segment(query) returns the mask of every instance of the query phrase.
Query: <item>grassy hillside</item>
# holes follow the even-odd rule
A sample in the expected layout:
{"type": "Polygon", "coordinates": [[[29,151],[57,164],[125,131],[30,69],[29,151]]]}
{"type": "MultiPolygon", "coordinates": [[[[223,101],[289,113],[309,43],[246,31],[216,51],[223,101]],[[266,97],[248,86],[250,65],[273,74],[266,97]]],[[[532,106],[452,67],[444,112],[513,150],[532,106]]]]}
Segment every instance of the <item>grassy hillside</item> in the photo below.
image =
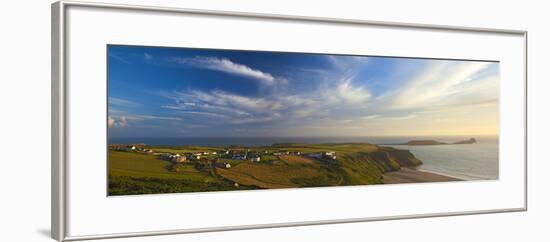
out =
{"type": "MultiPolygon", "coordinates": [[[[109,151],[109,195],[123,195],[142,194],[165,193],[210,191],[229,190],[235,190],[233,183],[211,176],[207,170],[198,170],[202,166],[195,164],[188,164],[175,166],[170,162],[160,159],[156,156],[131,152],[113,151],[109,151]]],[[[246,187],[240,188],[245,189],[246,187]]]]}
{"type": "Polygon", "coordinates": [[[197,161],[189,161],[177,164],[161,159],[159,153],[181,153],[224,151],[219,147],[203,147],[195,146],[173,147],[146,147],[154,150],[156,154],[148,154],[135,151],[125,151],[109,150],[109,195],[120,195],[185,192],[193,192],[304,187],[359,185],[378,184],[382,183],[382,176],[385,172],[398,170],[403,166],[415,166],[422,163],[408,151],[368,144],[358,144],[281,144],[265,147],[245,148],[234,147],[231,151],[242,152],[246,151],[261,154],[261,162],[254,162],[246,160],[233,160],[230,156],[214,155],[209,155],[197,161]],[[337,159],[320,157],[312,159],[308,154],[321,154],[328,151],[336,152],[337,159]],[[301,152],[300,154],[280,155],[272,154],[277,151],[283,151],[291,153],[301,152]],[[230,164],[231,168],[226,168],[224,164],[230,164]]]}

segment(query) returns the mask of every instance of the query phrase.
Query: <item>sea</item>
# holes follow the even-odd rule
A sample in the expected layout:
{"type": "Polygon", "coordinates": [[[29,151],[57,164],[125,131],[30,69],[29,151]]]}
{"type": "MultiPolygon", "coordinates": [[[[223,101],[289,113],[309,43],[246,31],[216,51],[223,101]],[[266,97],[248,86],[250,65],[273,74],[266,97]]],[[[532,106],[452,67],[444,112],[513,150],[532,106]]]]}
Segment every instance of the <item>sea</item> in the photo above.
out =
{"type": "Polygon", "coordinates": [[[416,136],[390,137],[383,137],[200,137],[164,138],[112,137],[108,140],[110,144],[131,144],[142,143],[155,146],[183,146],[187,145],[228,147],[233,145],[253,147],[284,143],[304,143],[308,144],[331,143],[368,143],[409,150],[424,163],[416,169],[468,180],[479,180],[498,179],[499,169],[499,149],[498,136],[488,136],[474,137],[478,142],[473,144],[461,144],[414,146],[404,145],[398,145],[411,140],[435,140],[450,143],[469,139],[473,136],[416,136]]]}

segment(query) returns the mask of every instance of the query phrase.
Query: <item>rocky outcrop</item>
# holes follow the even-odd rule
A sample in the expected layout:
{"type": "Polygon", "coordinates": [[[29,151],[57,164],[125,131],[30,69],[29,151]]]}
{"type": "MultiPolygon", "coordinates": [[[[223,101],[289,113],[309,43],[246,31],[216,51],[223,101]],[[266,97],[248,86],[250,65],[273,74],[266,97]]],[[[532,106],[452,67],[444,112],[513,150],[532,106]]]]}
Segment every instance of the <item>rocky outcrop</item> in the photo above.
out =
{"type": "Polygon", "coordinates": [[[414,140],[404,143],[398,145],[409,145],[413,146],[418,145],[440,145],[459,144],[472,144],[477,143],[477,140],[475,138],[471,138],[467,140],[464,140],[452,143],[448,143],[442,142],[435,140],[414,140]]]}
{"type": "Polygon", "coordinates": [[[471,139],[456,142],[452,144],[472,144],[477,143],[477,140],[474,138],[469,138],[471,139]]]}

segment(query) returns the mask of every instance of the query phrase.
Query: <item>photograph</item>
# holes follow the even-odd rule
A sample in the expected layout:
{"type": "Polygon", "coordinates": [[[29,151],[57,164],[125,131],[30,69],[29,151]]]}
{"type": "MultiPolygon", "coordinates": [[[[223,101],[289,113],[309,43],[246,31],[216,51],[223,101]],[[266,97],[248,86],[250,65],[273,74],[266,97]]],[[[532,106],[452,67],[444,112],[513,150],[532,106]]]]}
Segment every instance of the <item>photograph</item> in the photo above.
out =
{"type": "Polygon", "coordinates": [[[320,53],[307,53],[268,51],[120,45],[107,45],[107,148],[107,162],[108,196],[295,188],[312,188],[436,182],[461,182],[499,179],[499,103],[500,81],[498,61],[320,53]]]}

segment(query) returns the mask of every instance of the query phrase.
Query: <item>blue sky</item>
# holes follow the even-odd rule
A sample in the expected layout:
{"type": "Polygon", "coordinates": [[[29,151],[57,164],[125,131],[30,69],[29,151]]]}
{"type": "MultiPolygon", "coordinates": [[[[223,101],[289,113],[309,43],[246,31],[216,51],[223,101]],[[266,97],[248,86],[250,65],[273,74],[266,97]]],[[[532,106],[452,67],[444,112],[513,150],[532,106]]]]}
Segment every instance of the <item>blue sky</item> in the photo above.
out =
{"type": "Polygon", "coordinates": [[[108,117],[109,133],[111,137],[227,137],[304,136],[346,136],[493,135],[498,133],[499,65],[493,62],[459,61],[424,59],[266,52],[125,46],[108,46],[108,117]]]}

